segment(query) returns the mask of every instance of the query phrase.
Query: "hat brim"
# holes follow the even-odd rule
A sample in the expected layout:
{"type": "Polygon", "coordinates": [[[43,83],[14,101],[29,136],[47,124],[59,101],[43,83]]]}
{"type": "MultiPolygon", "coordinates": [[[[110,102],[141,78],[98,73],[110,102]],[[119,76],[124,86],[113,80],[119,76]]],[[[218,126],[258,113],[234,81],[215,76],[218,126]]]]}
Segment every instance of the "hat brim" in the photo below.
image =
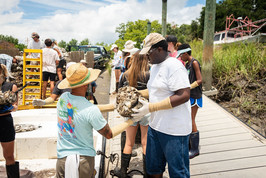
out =
{"type": "Polygon", "coordinates": [[[65,89],[69,88],[73,89],[74,88],[78,88],[78,87],[86,85],[96,80],[101,72],[101,70],[97,69],[89,69],[90,73],[90,78],[89,76],[88,80],[85,81],[81,84],[73,86],[71,86],[67,79],[68,78],[66,78],[59,83],[58,86],[59,89],[65,89]]]}
{"type": "Polygon", "coordinates": [[[121,51],[125,52],[129,52],[133,49],[124,49],[121,51]]]}
{"type": "Polygon", "coordinates": [[[147,47],[146,47],[141,50],[139,54],[144,55],[142,54],[147,54],[151,47],[151,46],[147,47]]]}

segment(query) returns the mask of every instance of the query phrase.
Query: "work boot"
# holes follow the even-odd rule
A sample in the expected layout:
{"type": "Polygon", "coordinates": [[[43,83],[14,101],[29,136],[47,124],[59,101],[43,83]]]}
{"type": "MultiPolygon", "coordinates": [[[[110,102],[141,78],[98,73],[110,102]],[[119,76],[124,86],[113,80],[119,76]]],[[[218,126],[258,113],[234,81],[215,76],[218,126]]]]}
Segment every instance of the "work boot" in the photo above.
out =
{"type": "Polygon", "coordinates": [[[118,92],[118,88],[119,82],[116,82],[116,91],[115,89],[116,93],[118,92]]]}
{"type": "Polygon", "coordinates": [[[148,176],[146,170],[146,156],[147,155],[143,154],[143,170],[144,178],[148,178],[148,176]]]}
{"type": "Polygon", "coordinates": [[[189,151],[189,159],[195,158],[194,157],[199,155],[199,131],[196,132],[194,132],[190,134],[189,140],[191,147],[191,149],[189,151]]]}
{"type": "Polygon", "coordinates": [[[15,164],[11,165],[6,165],[6,169],[7,175],[8,178],[18,178],[20,177],[19,166],[19,162],[16,161],[15,164]]]}
{"type": "Polygon", "coordinates": [[[129,176],[127,176],[127,169],[128,169],[131,157],[131,154],[126,154],[122,153],[121,158],[121,166],[120,170],[118,169],[113,170],[116,172],[114,172],[115,176],[119,177],[120,178],[129,178],[129,176]]]}

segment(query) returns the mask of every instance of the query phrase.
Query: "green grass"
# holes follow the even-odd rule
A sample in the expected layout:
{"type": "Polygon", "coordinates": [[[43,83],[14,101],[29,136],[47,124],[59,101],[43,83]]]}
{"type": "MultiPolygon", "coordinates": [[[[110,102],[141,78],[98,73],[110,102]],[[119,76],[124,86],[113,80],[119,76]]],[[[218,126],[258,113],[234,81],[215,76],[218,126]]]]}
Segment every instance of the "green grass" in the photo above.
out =
{"type": "MultiPolygon", "coordinates": [[[[248,44],[240,43],[236,43],[232,44],[224,44],[220,46],[215,46],[214,50],[213,63],[213,77],[219,78],[222,77],[229,77],[237,73],[249,79],[256,79],[259,72],[265,70],[266,63],[265,54],[265,47],[260,43],[246,43],[248,44]]],[[[190,43],[192,50],[192,56],[200,61],[202,66],[203,43],[202,41],[194,41],[190,43]]]]}

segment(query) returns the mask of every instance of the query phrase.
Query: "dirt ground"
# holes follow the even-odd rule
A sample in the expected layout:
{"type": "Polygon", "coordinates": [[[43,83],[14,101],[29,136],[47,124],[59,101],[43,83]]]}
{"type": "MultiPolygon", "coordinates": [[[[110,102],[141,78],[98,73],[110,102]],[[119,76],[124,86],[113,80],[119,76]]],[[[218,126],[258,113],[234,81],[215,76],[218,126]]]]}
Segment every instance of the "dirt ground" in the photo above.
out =
{"type": "Polygon", "coordinates": [[[249,126],[265,137],[266,135],[266,120],[265,116],[266,110],[266,77],[265,79],[266,73],[266,68],[258,73],[258,76],[256,80],[245,77],[240,74],[235,74],[235,77],[214,79],[214,83],[219,92],[216,96],[210,97],[223,107],[249,126]]]}

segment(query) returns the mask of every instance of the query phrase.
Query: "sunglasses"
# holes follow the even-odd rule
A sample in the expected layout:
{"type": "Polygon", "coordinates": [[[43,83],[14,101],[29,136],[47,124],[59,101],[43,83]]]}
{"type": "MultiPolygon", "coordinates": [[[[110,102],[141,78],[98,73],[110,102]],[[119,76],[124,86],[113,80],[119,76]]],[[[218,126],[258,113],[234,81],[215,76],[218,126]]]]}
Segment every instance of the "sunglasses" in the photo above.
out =
{"type": "Polygon", "coordinates": [[[157,49],[158,48],[154,48],[150,49],[147,53],[147,55],[149,55],[157,49]]]}

